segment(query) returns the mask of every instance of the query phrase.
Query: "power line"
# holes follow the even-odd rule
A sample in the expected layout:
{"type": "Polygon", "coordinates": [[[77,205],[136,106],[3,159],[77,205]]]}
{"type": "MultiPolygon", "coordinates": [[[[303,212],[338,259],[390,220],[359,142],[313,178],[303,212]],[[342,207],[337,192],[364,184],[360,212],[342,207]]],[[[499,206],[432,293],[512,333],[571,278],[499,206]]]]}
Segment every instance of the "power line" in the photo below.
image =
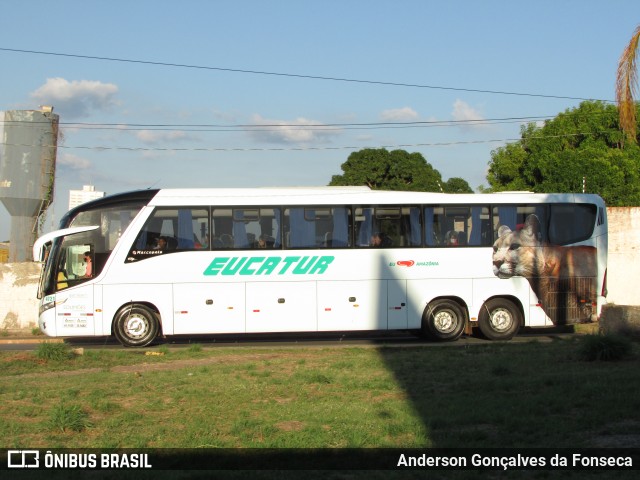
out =
{"type": "MultiPolygon", "coordinates": [[[[217,132],[240,131],[270,131],[267,129],[276,129],[289,128],[299,130],[331,130],[354,129],[416,128],[460,126],[480,126],[497,124],[531,122],[547,120],[554,116],[528,116],[526,117],[511,117],[487,119],[448,120],[397,122],[332,123],[302,124],[275,123],[261,124],[152,124],[130,123],[98,123],[76,122],[59,122],[59,126],[83,130],[111,130],[124,131],[147,130],[159,131],[168,130],[176,131],[217,132]]],[[[0,121],[0,123],[7,125],[33,126],[49,122],[5,121],[0,121]]]]}
{"type": "Polygon", "coordinates": [[[614,101],[591,98],[565,96],[494,90],[474,89],[421,84],[382,81],[325,76],[310,75],[243,69],[185,64],[110,57],[106,57],[43,51],[5,48],[0,47],[0,51],[83,59],[125,63],[149,65],[165,67],[182,68],[249,74],[330,81],[389,86],[455,91],[461,92],[532,97],[571,100],[598,100],[611,103],[614,101]]]}
{"type": "MultiPolygon", "coordinates": [[[[130,151],[135,152],[140,151],[145,152],[149,151],[156,152],[259,152],[282,151],[315,151],[358,150],[368,148],[397,148],[420,147],[433,147],[480,144],[493,143],[516,142],[521,142],[523,138],[504,138],[502,139],[478,140],[443,142],[421,143],[369,146],[340,146],[332,147],[328,146],[318,147],[274,147],[270,148],[260,147],[188,147],[181,148],[173,147],[135,147],[113,146],[77,146],[57,145],[57,148],[67,149],[106,151],[130,151]]],[[[593,133],[588,132],[586,133],[580,133],[553,135],[545,135],[528,137],[527,140],[531,140],[568,137],[583,136],[593,136],[593,133]]],[[[12,146],[31,147],[36,145],[28,144],[17,144],[5,143],[4,145],[12,146]]],[[[44,148],[53,148],[53,145],[40,145],[44,148]]]]}

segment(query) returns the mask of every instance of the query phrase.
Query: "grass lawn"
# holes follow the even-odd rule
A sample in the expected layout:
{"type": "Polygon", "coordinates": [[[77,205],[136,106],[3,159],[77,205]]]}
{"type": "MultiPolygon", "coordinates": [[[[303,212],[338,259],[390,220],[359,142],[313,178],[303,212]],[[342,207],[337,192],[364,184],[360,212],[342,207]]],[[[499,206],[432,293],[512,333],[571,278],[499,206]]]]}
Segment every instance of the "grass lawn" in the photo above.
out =
{"type": "Polygon", "coordinates": [[[640,349],[632,343],[630,353],[621,361],[586,361],[582,337],[577,335],[568,340],[521,343],[496,343],[462,346],[416,347],[383,347],[205,348],[171,349],[161,346],[146,350],[86,350],[83,355],[70,355],[63,344],[61,354],[0,352],[0,437],[4,448],[442,448],[542,447],[547,448],[640,447],[640,349]]]}

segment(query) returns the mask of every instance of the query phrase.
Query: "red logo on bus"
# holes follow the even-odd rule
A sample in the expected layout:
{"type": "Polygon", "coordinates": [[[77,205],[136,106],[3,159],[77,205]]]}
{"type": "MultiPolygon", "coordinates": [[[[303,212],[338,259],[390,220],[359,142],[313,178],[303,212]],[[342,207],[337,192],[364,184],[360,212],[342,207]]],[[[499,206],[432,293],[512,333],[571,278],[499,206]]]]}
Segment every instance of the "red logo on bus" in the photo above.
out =
{"type": "Polygon", "coordinates": [[[403,261],[398,261],[397,264],[399,266],[403,266],[410,267],[414,265],[416,263],[412,260],[401,260],[403,261]]]}

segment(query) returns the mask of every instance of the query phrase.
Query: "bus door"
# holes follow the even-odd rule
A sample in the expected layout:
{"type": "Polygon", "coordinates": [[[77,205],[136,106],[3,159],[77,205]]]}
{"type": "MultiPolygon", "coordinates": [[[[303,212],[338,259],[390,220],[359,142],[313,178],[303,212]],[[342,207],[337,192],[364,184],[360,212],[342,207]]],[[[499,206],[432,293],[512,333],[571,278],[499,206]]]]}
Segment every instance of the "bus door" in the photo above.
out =
{"type": "Polygon", "coordinates": [[[387,291],[388,295],[388,304],[387,327],[389,330],[396,329],[406,329],[408,326],[408,311],[406,287],[406,280],[396,279],[388,280],[388,287],[387,291]]]}

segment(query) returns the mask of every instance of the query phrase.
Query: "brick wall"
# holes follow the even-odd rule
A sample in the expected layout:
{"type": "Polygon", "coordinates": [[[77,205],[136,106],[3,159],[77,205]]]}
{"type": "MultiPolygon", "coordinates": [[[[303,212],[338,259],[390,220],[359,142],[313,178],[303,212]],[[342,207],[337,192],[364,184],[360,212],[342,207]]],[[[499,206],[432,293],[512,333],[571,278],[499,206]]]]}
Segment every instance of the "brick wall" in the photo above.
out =
{"type": "Polygon", "coordinates": [[[640,289],[636,283],[640,277],[640,207],[612,207],[607,209],[609,230],[608,241],[608,259],[607,282],[608,291],[607,302],[621,305],[640,305],[640,289]]]}
{"type": "Polygon", "coordinates": [[[29,329],[37,326],[38,306],[38,300],[36,299],[40,268],[40,264],[24,262],[26,263],[0,263],[0,329],[14,330],[19,329],[29,329]]]}

